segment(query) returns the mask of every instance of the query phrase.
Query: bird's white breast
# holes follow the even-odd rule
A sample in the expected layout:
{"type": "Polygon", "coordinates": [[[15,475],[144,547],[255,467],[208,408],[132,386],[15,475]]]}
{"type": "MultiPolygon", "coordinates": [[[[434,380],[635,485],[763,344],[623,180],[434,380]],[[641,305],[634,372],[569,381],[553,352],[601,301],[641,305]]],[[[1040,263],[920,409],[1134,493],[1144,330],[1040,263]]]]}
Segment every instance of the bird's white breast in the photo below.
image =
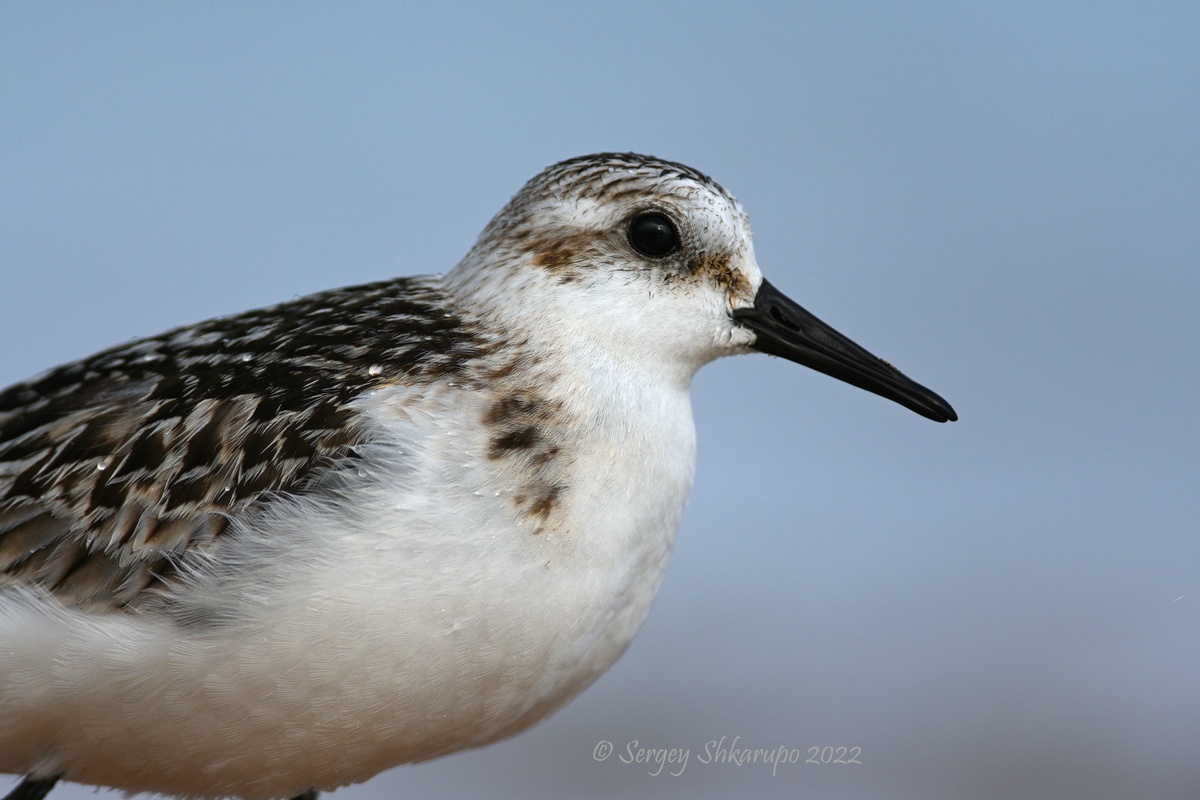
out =
{"type": "Polygon", "coordinates": [[[37,760],[75,780],[184,794],[288,795],[310,788],[286,783],[306,775],[320,789],[366,779],[384,768],[496,740],[531,725],[579,693],[618,658],[644,620],[661,580],[693,476],[694,432],[686,388],[611,376],[584,389],[589,414],[560,407],[552,472],[542,477],[560,487],[547,514],[521,511],[530,472],[496,457],[486,422],[495,397],[446,385],[382,388],[356,401],[375,431],[342,481],[334,478],[328,492],[272,503],[261,516],[239,522],[240,534],[193,573],[172,599],[175,617],[86,614],[53,608],[42,599],[9,603],[0,620],[0,666],[26,677],[20,684],[0,680],[0,713],[21,741],[0,741],[3,760],[24,769],[37,760]],[[55,695],[52,714],[39,696],[55,695]]]}

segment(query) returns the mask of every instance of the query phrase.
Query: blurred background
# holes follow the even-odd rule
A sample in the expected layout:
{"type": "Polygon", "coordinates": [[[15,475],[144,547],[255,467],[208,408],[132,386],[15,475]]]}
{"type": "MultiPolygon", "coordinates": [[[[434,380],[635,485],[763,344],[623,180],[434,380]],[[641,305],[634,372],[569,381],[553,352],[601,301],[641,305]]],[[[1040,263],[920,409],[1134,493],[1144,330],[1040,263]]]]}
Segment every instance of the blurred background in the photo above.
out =
{"type": "MultiPolygon", "coordinates": [[[[700,448],[696,485],[667,579],[649,621],[624,658],[577,701],[529,733],[480,751],[390,771],[334,798],[546,797],[1159,798],[1200,796],[1200,334],[1200,7],[1193,3],[613,3],[587,10],[550,2],[411,8],[413,4],[5,2],[0,15],[0,385],[136,336],[341,285],[452,268],[493,213],[544,165],[599,150],[634,150],[682,161],[709,173],[743,201],[755,225],[759,264],[774,283],[818,315],[954,403],[962,421],[939,426],[872,395],[765,355],[706,366],[693,385],[700,448]],[[722,737],[740,749],[860,747],[860,765],[702,763],[722,737]],[[627,764],[629,747],[689,749],[687,765],[627,764]]],[[[67,785],[53,799],[94,797],[92,788],[67,785]]]]}

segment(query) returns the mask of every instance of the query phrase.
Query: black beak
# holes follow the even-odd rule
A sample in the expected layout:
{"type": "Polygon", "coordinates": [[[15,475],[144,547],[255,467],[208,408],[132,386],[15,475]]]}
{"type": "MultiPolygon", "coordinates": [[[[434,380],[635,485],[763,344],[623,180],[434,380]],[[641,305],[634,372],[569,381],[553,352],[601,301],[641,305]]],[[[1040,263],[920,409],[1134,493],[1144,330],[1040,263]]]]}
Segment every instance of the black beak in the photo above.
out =
{"type": "Polygon", "coordinates": [[[952,407],[940,396],[908,378],[887,362],[873,355],[817,318],[763,280],[752,308],[734,310],[733,317],[737,322],[755,332],[757,337],[752,347],[762,352],[788,359],[894,401],[919,414],[937,422],[955,421],[958,417],[952,407]]]}

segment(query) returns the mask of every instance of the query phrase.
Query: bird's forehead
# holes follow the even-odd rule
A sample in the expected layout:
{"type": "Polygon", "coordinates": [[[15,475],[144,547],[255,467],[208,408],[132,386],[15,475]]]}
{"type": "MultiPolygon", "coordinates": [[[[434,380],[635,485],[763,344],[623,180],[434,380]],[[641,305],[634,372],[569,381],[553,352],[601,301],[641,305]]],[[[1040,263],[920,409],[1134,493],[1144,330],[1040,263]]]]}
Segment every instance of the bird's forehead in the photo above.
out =
{"type": "Polygon", "coordinates": [[[699,171],[685,165],[651,157],[628,153],[621,154],[604,153],[570,159],[551,166],[527,183],[526,189],[536,192],[545,191],[554,194],[601,199],[618,197],[624,194],[658,190],[666,192],[701,188],[719,195],[728,195],[718,183],[699,171]]]}
{"type": "Polygon", "coordinates": [[[711,178],[685,165],[634,154],[602,154],[574,159],[554,165],[529,181],[516,198],[516,205],[545,225],[557,222],[567,227],[588,227],[592,224],[605,225],[640,210],[657,209],[670,212],[699,229],[746,235],[749,230],[748,221],[739,203],[711,178]]]}

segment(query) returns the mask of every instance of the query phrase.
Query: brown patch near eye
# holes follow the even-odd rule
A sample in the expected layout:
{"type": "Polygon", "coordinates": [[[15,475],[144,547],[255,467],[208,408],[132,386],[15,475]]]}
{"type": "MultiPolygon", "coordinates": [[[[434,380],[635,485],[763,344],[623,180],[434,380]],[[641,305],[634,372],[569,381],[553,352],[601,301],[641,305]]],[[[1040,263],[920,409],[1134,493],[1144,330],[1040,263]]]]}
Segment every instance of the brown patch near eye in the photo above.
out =
{"type": "Polygon", "coordinates": [[[579,256],[591,246],[593,235],[584,231],[559,235],[538,237],[529,243],[529,248],[533,253],[533,264],[538,267],[557,274],[565,281],[577,277],[579,256]]]}
{"type": "Polygon", "coordinates": [[[749,281],[743,273],[732,266],[730,253],[711,253],[707,252],[701,254],[691,265],[691,270],[694,275],[711,280],[726,291],[730,298],[751,296],[752,290],[749,281]]]}

